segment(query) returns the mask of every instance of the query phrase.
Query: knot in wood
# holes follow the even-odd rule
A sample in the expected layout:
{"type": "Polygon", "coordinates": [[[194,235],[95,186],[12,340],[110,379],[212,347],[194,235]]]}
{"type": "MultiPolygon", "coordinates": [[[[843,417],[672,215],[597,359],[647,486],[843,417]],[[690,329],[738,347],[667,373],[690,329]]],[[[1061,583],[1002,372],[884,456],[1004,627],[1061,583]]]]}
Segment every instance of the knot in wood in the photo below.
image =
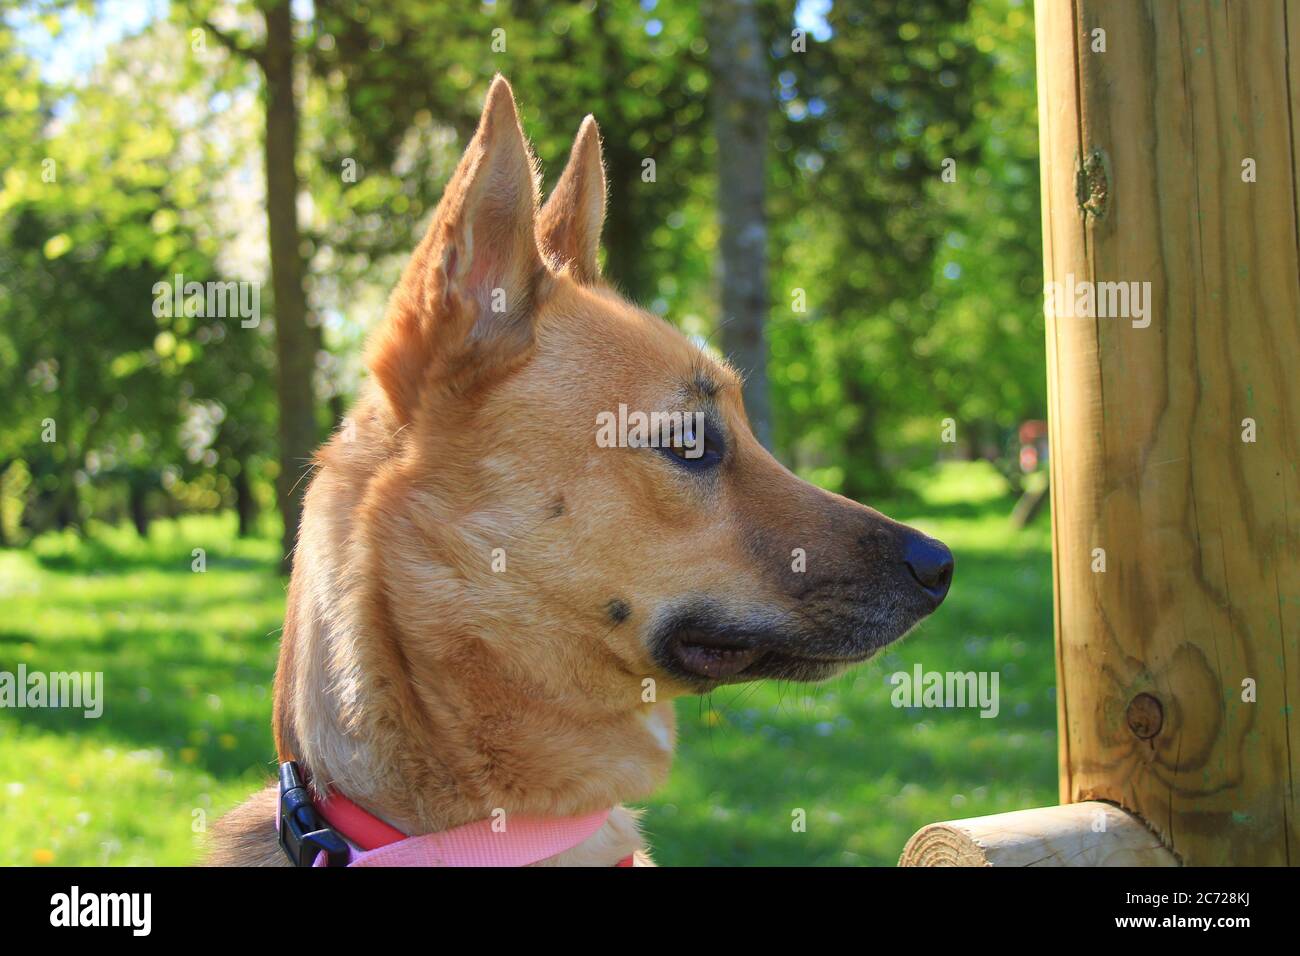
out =
{"type": "Polygon", "coordinates": [[[1163,722],[1163,707],[1157,698],[1147,693],[1140,693],[1131,700],[1126,710],[1127,725],[1134,735],[1141,739],[1146,740],[1153,738],[1160,732],[1163,722]]]}

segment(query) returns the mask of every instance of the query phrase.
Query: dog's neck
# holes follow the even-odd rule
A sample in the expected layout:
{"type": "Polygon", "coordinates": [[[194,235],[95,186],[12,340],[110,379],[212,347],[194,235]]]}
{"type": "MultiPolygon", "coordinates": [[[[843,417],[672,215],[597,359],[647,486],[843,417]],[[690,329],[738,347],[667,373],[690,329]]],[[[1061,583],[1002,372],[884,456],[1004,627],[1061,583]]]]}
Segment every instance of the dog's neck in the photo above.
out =
{"type": "MultiPolygon", "coordinates": [[[[668,775],[675,732],[671,701],[643,702],[639,682],[632,673],[597,681],[559,655],[540,664],[534,655],[526,673],[516,668],[510,654],[471,632],[435,640],[401,623],[385,595],[402,582],[349,573],[374,555],[359,554],[348,502],[330,499],[350,491],[347,476],[334,481],[325,470],[313,484],[299,541],[276,687],[276,736],[281,759],[298,758],[309,770],[317,787],[332,787],[411,835],[442,830],[501,813],[529,816],[576,816],[649,795],[668,775]]],[[[429,626],[445,624],[430,613],[429,626]]],[[[583,655],[598,653],[575,643],[583,655]]]]}
{"type": "Polygon", "coordinates": [[[480,661],[441,673],[439,686],[396,685],[389,677],[360,689],[355,676],[364,665],[348,658],[357,649],[355,640],[341,639],[319,620],[294,636],[299,652],[312,659],[304,673],[302,688],[321,688],[298,695],[284,749],[302,758],[318,787],[338,789],[403,831],[414,834],[447,829],[497,814],[557,817],[577,816],[649,795],[664,779],[670,764],[674,732],[671,703],[641,705],[620,711],[597,707],[580,695],[536,694],[541,683],[498,680],[493,696],[481,701],[459,691],[461,678],[478,687],[480,661]],[[418,716],[394,717],[400,709],[366,696],[385,694],[418,702],[418,716]]]}

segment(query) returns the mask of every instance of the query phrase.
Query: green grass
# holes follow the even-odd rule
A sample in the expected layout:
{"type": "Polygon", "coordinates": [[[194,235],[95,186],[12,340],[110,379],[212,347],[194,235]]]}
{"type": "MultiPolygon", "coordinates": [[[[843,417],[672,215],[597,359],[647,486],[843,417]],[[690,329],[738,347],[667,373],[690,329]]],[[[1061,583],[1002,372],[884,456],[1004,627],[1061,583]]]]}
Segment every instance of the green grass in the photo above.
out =
{"type": "MultiPolygon", "coordinates": [[[[941,611],[889,654],[826,685],[766,684],[724,689],[707,700],[687,699],[678,705],[680,745],[674,773],[643,818],[661,864],[893,864],[909,834],[926,822],[1054,803],[1057,795],[1049,537],[1045,518],[1023,532],[1011,529],[999,478],[982,466],[947,466],[915,484],[915,494],[885,511],[944,539],[957,556],[956,584],[941,611]],[[895,709],[887,675],[919,663],[928,671],[998,671],[1001,713],[982,720],[975,709],[895,709]],[[807,819],[804,833],[791,826],[800,809],[807,819]]],[[[157,523],[146,542],[127,529],[94,527],[88,540],[48,534],[21,552],[0,552],[0,671],[103,670],[105,707],[99,720],[63,709],[0,709],[0,864],[184,864],[196,861],[201,827],[255,789],[273,771],[269,695],[285,589],[274,571],[275,544],[266,540],[236,541],[232,515],[157,523]],[[206,548],[207,572],[191,571],[194,547],[206,548]]]]}
{"type": "Polygon", "coordinates": [[[201,827],[253,790],[273,770],[269,691],[285,591],[274,571],[276,545],[268,541],[235,542],[233,515],[157,523],[147,542],[128,529],[95,527],[92,540],[80,542],[70,535],[47,535],[22,552],[0,552],[0,670],[14,671],[21,662],[30,671],[104,671],[104,705],[100,719],[85,719],[80,710],[0,709],[0,864],[185,864],[195,861],[201,827]],[[207,572],[193,573],[191,551],[198,546],[206,550],[207,572]]]}

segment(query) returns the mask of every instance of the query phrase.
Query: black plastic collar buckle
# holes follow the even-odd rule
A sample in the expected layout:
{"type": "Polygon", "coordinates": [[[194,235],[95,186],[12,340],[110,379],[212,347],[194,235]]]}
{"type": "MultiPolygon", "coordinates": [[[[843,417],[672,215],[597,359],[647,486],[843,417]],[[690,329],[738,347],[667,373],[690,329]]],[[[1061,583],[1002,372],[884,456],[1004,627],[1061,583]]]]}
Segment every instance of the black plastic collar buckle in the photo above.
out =
{"type": "Polygon", "coordinates": [[[327,867],[347,866],[350,855],[346,842],[322,820],[311,799],[310,794],[303,783],[296,762],[288,761],[280,764],[278,813],[279,825],[279,845],[292,864],[297,867],[312,867],[320,852],[326,853],[327,867]]]}

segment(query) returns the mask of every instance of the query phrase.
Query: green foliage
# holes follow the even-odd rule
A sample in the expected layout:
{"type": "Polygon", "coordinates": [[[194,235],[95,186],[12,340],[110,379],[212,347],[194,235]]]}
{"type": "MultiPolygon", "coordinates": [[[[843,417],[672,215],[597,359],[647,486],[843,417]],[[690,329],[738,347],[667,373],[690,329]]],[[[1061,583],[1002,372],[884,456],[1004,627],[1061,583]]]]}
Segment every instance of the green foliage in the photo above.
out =
{"type": "MultiPolygon", "coordinates": [[[[934,459],[943,419],[954,418],[962,452],[993,454],[1021,420],[1045,415],[1031,13],[1022,0],[925,0],[913,3],[836,2],[802,53],[790,48],[797,12],[792,0],[769,0],[760,6],[771,54],[773,100],[768,200],[773,307],[768,328],[777,450],[824,486],[862,499],[890,493],[897,469],[934,459]],[[945,160],[955,160],[956,182],[942,180],[945,160]],[[800,289],[808,311],[793,308],[800,289]]],[[[111,47],[87,83],[49,87],[6,26],[4,140],[16,144],[0,187],[0,392],[11,413],[0,427],[0,470],[21,457],[30,473],[28,526],[78,520],[83,511],[117,513],[116,496],[94,497],[105,483],[148,489],[155,510],[215,500],[266,497],[276,458],[271,323],[251,331],[220,322],[152,317],[150,287],[179,273],[201,280],[265,280],[258,141],[258,73],[243,50],[254,46],[259,15],[251,1],[185,4],[111,47]],[[40,442],[39,423],[49,416],[61,429],[56,447],[40,442]],[[45,160],[56,162],[58,183],[41,181],[45,160]],[[197,480],[206,491],[174,499],[197,480]]],[[[486,82],[499,70],[511,78],[549,182],[557,177],[580,119],[592,111],[602,126],[609,180],[605,272],[634,298],[704,339],[715,340],[716,169],[710,124],[708,52],[699,8],[683,0],[627,5],[554,5],[520,2],[464,6],[399,2],[379,8],[322,0],[299,32],[304,68],[299,170],[308,196],[302,222],[311,308],[323,327],[316,385],[324,421],[336,419],[359,380],[361,345],[475,123],[486,82]]]]}
{"type": "Polygon", "coordinates": [[[934,0],[909,4],[835,3],[829,18],[830,39],[811,43],[807,55],[792,54],[778,35],[775,67],[782,125],[775,131],[772,179],[775,269],[770,335],[778,445],[823,484],[858,499],[892,491],[890,476],[902,465],[932,459],[944,418],[954,418],[966,449],[1045,412],[1042,323],[1035,289],[1041,288],[1032,20],[1018,0],[934,0]],[[944,160],[955,161],[956,182],[943,182],[944,160]],[[793,310],[795,289],[807,296],[807,313],[793,310]]]}
{"type": "Polygon", "coordinates": [[[16,148],[0,193],[0,393],[11,413],[0,431],[0,471],[19,457],[32,473],[33,523],[41,527],[46,507],[60,524],[80,521],[78,496],[91,512],[111,507],[103,488],[124,479],[133,497],[192,477],[221,488],[226,501],[233,475],[268,450],[274,425],[273,373],[265,330],[244,330],[238,321],[157,309],[158,283],[169,286],[178,273],[188,281],[261,281],[261,275],[223,276],[220,260],[237,233],[225,192],[231,167],[254,142],[219,104],[230,101],[239,76],[200,69],[190,59],[173,55],[187,44],[180,32],[163,23],[110,49],[95,83],[70,91],[51,88],[20,57],[4,123],[36,134],[13,133],[16,148]],[[55,441],[47,441],[46,421],[53,421],[55,441]]]}
{"type": "Polygon", "coordinates": [[[680,304],[678,290],[691,289],[695,308],[703,309],[709,251],[689,226],[712,201],[706,106],[708,90],[704,33],[697,5],[676,0],[654,4],[553,4],[510,2],[469,6],[417,3],[393,3],[380,10],[340,0],[318,1],[308,52],[312,67],[343,103],[344,129],[326,140],[318,156],[321,172],[336,175],[342,160],[351,155],[372,174],[406,170],[400,205],[384,208],[384,225],[373,230],[405,252],[411,238],[402,229],[435,200],[476,123],[486,85],[497,71],[510,78],[548,183],[557,180],[582,117],[594,112],[602,130],[611,198],[605,229],[606,274],[635,299],[650,306],[662,295],[659,312],[680,304]],[[436,143],[435,126],[451,131],[456,148],[445,151],[429,177],[420,145],[436,143]],[[654,183],[642,181],[643,164],[648,158],[657,164],[654,183]]]}

